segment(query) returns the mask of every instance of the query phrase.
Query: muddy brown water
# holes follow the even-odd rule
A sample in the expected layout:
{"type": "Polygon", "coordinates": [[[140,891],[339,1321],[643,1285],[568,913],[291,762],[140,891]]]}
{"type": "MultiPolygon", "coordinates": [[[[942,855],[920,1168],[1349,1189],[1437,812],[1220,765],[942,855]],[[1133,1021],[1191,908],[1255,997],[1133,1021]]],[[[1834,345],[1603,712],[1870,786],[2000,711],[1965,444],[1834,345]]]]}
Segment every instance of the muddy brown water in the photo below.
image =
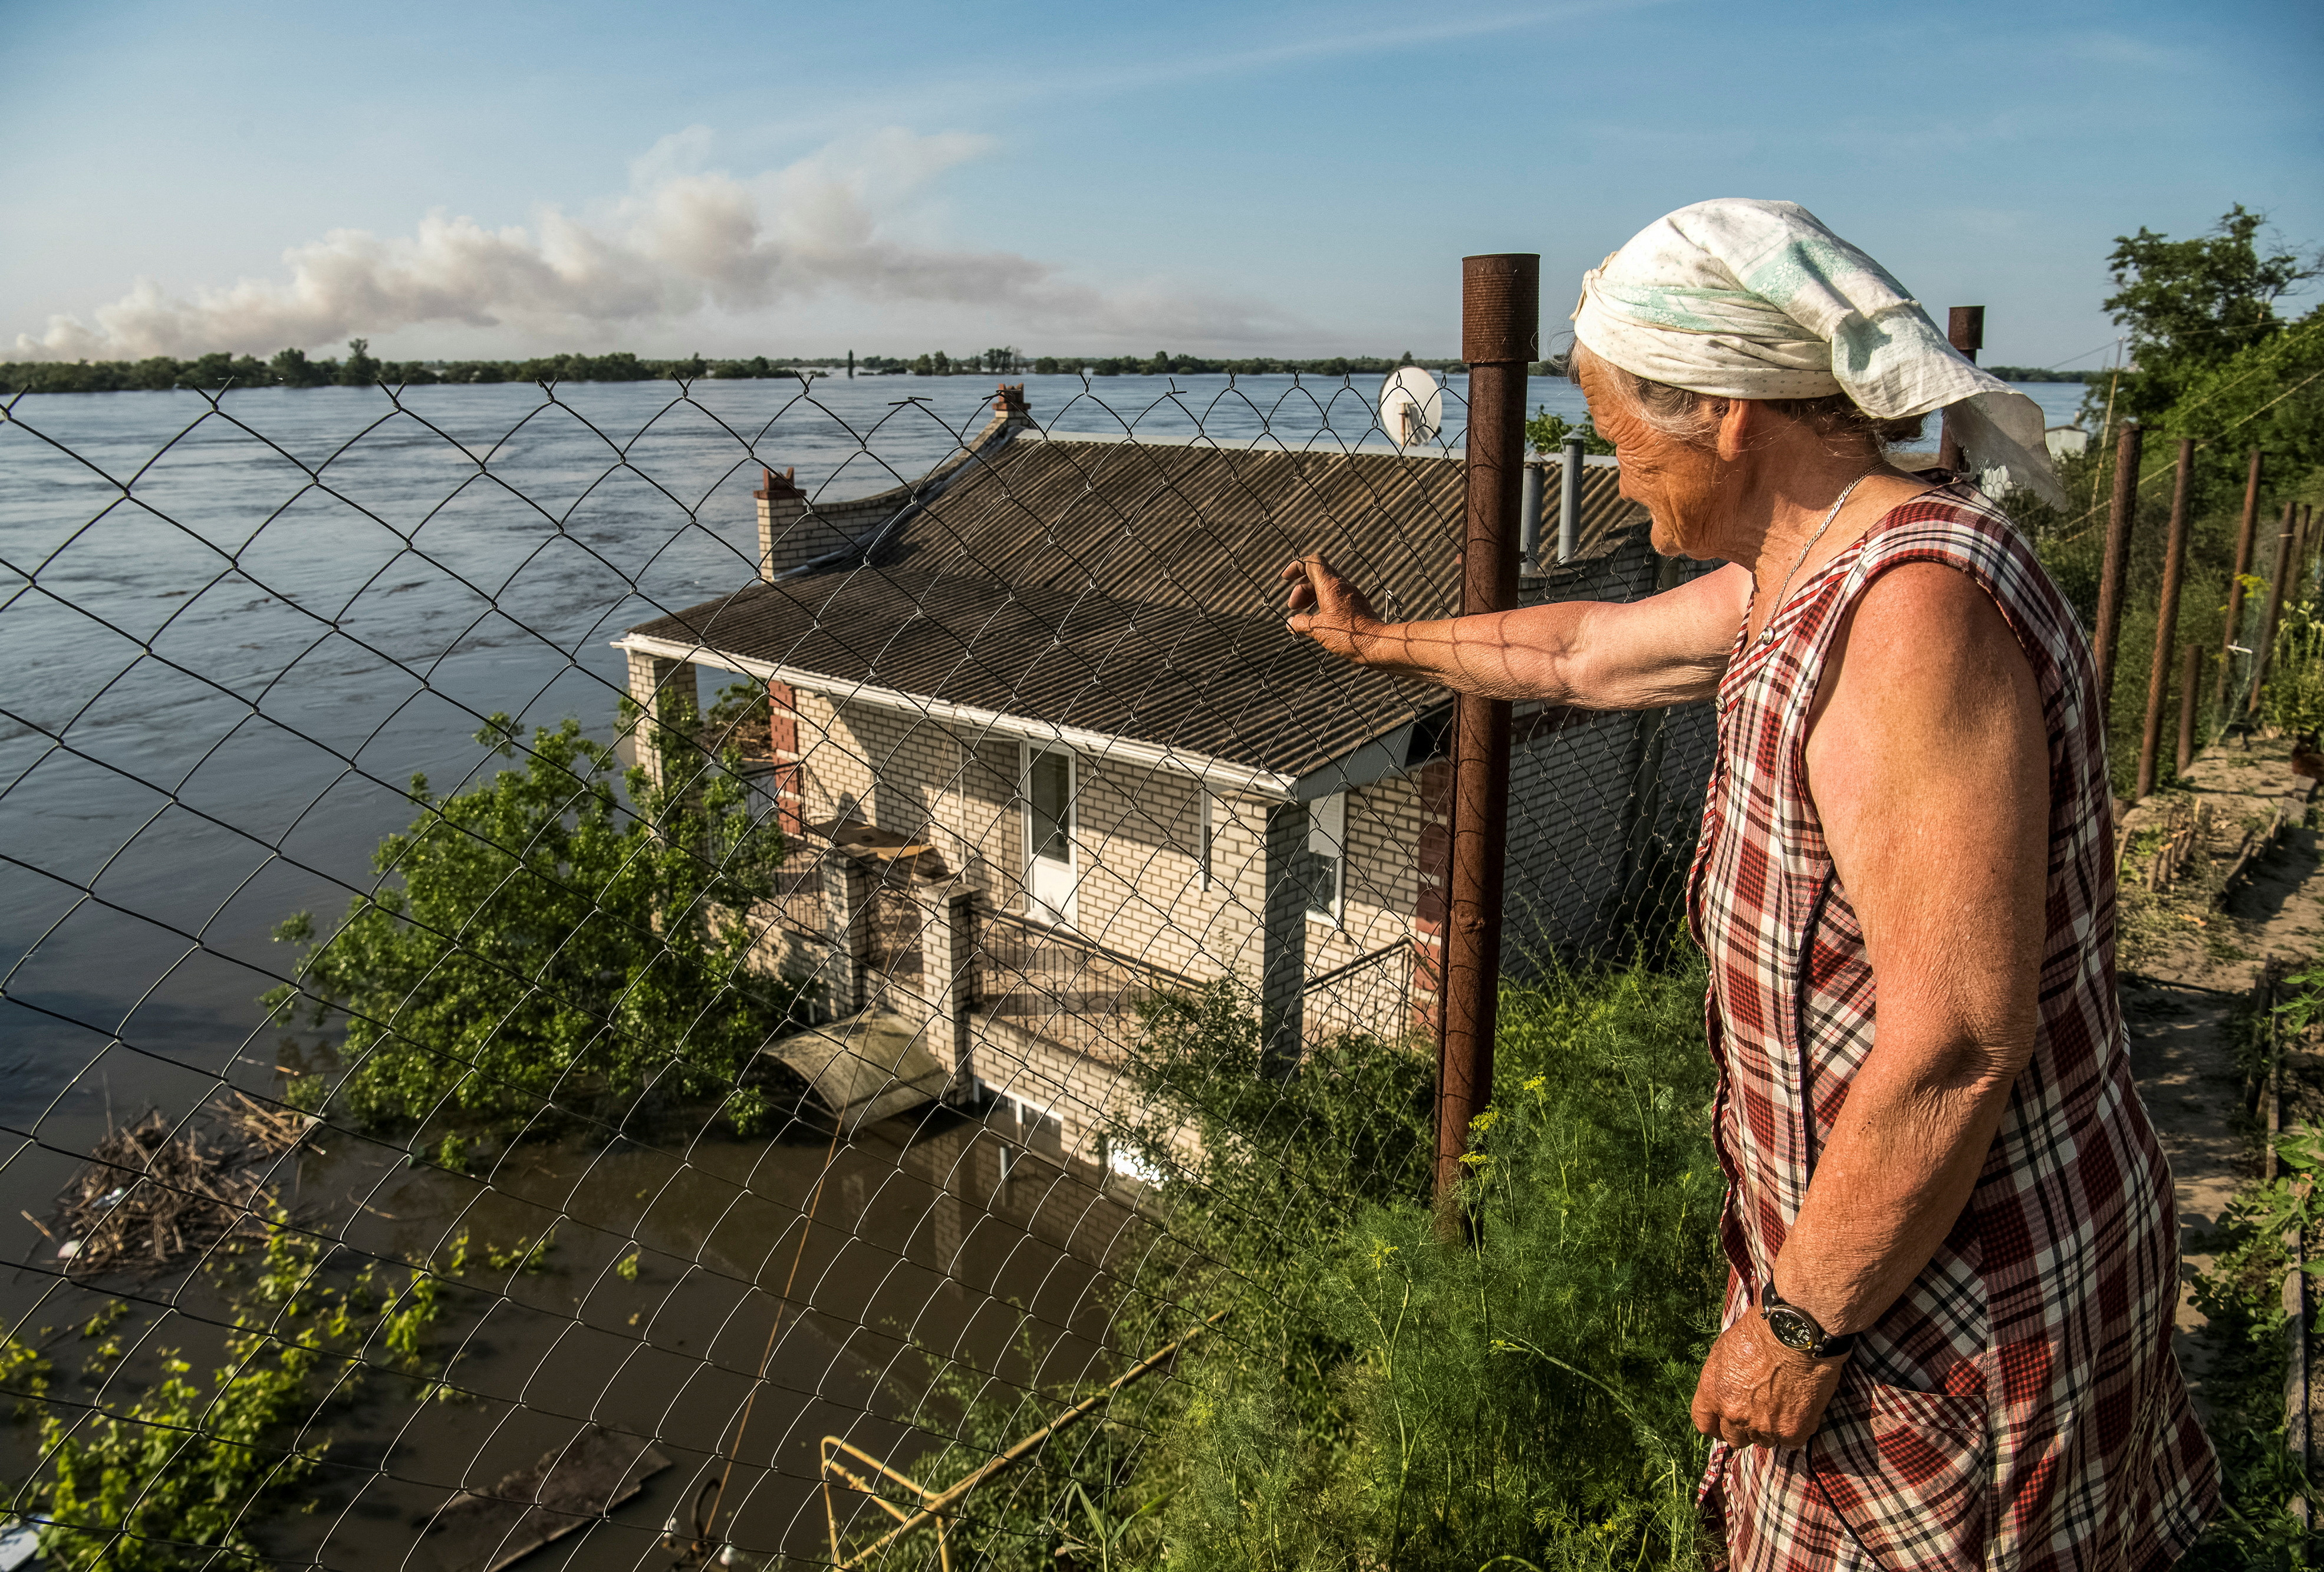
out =
{"type": "MultiPolygon", "coordinates": [[[[469,1267],[447,1291],[427,1364],[459,1397],[415,1403],[416,1383],[375,1374],[355,1400],[326,1410],[305,1441],[328,1437],[325,1468],[292,1498],[314,1506],[263,1522],[257,1536],[272,1556],[341,1568],[450,1572],[493,1549],[430,1525],[463,1489],[481,1491],[595,1428],[649,1441],[669,1462],[636,1497],[527,1559],[527,1568],[627,1568],[670,1564],[659,1537],[735,1456],[717,1532],[748,1552],[821,1560],[828,1554],[817,1472],[819,1439],[833,1434],[944,1484],[983,1458],[943,1444],[944,1405],[916,1411],[936,1356],[957,1359],[1012,1386],[1083,1382],[1114,1369],[1123,1264],[1155,1273],[1151,1231],[1101,1173],[1019,1156],[1002,1178],[1003,1141],[977,1118],[936,1108],[867,1128],[837,1146],[805,1121],[769,1140],[708,1136],[683,1145],[567,1136],[520,1143],[468,1175],[407,1164],[405,1147],[333,1129],[281,1173],[298,1222],[340,1238],[335,1276],[360,1263],[447,1263],[455,1236],[467,1235],[469,1267]],[[545,1269],[527,1273],[482,1263],[554,1227],[545,1269]],[[1020,1341],[1029,1318],[1040,1365],[1028,1365],[1020,1341]],[[633,1279],[615,1268],[635,1250],[633,1279]]],[[[102,1402],[149,1380],[165,1347],[208,1369],[219,1343],[217,1295],[198,1276],[74,1285],[31,1266],[18,1271],[0,1300],[12,1322],[51,1327],[60,1373],[89,1347],[67,1329],[124,1292],[139,1308],[118,1329],[130,1353],[103,1389],[60,1393],[102,1402]]],[[[30,1426],[7,1434],[9,1475],[21,1479],[35,1448],[30,1426]]],[[[869,1504],[841,1495],[840,1510],[871,1526],[869,1504]]]]}

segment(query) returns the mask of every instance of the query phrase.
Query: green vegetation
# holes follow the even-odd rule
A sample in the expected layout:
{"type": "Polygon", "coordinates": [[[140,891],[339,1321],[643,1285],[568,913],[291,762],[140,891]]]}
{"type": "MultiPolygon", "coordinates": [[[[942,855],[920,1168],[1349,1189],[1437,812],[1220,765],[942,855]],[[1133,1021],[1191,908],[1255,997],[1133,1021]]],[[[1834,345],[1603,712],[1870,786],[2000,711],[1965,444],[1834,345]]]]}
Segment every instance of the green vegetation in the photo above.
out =
{"type": "Polygon", "coordinates": [[[368,1373],[383,1368],[420,1377],[428,1330],[439,1313],[437,1277],[416,1272],[401,1285],[372,1267],[337,1283],[325,1277],[324,1242],[288,1227],[279,1215],[246,1281],[233,1255],[208,1268],[235,1307],[218,1365],[205,1379],[178,1349],[161,1347],[150,1355],[157,1378],[115,1379],[134,1355],[119,1325],[132,1307],[116,1300],[79,1330],[82,1341],[93,1344],[76,1375],[58,1375],[49,1356],[18,1333],[0,1342],[0,1387],[16,1397],[19,1420],[38,1422],[44,1467],[10,1493],[14,1511],[39,1522],[40,1550],[50,1565],[116,1572],[169,1572],[184,1567],[271,1564],[250,1534],[263,1510],[314,1476],[331,1441],[322,1425],[347,1408],[368,1373]]]}
{"type": "Polygon", "coordinates": [[[1525,429],[1527,447],[1536,453],[1551,454],[1560,452],[1567,434],[1578,431],[1582,438],[1585,455],[1611,455],[1614,451],[1613,444],[1598,434],[1588,419],[1573,424],[1545,409],[1540,409],[1526,421],[1525,429]]]}
{"type": "Polygon", "coordinates": [[[2205,236],[2176,241],[2142,226],[2135,235],[2119,236],[2107,263],[2116,290],[2101,304],[2127,331],[2136,372],[2124,378],[2116,415],[2137,419],[2159,419],[2182,402],[2202,375],[2284,333],[2289,325],[2274,309],[2281,297],[2324,272],[2324,262],[2259,244],[2265,215],[2252,213],[2237,202],[2205,236]]]}
{"type": "MultiPolygon", "coordinates": [[[[2189,547],[2175,642],[2203,650],[2197,687],[2198,736],[2209,738],[2243,714],[2252,662],[2240,655],[2222,679],[2218,663],[2227,635],[2225,614],[2252,447],[2267,455],[2260,520],[2236,643],[2248,648],[2260,641],[2282,510],[2286,501],[2324,501],[2324,307],[2292,319],[2277,315],[2274,301],[2316,271],[2282,252],[2264,255],[2257,244],[2259,218],[2236,207],[2211,235],[2180,243],[2144,230],[2119,239],[2110,262],[2117,286],[2107,307],[2129,331],[2138,367],[2090,387],[2086,408],[2093,423],[2138,418],[2145,429],[2109,719],[2109,759],[2118,794],[2134,790],[2154,646],[2169,510],[2181,437],[2196,442],[2190,474],[2189,547]]],[[[2111,426],[2098,433],[2089,452],[2059,464],[2070,506],[2059,512],[2019,492],[2008,506],[2087,627],[2094,627],[2116,455],[2111,426]]],[[[2166,690],[2166,738],[2175,735],[2179,674],[2174,665],[2166,690]]]]}
{"type": "Polygon", "coordinates": [[[1041,356],[1030,363],[1036,374],[1085,374],[1096,376],[1195,374],[1304,374],[1338,377],[1386,374],[1407,364],[1439,371],[1465,370],[1465,363],[1457,360],[1415,359],[1408,352],[1397,359],[1375,356],[1340,356],[1304,359],[1272,357],[1213,358],[1157,351],[1153,356],[1041,356]]]}
{"type": "MultiPolygon", "coordinates": [[[[615,753],[570,722],[535,732],[521,766],[439,801],[415,777],[410,797],[423,811],[408,832],[386,839],[374,858],[383,882],[323,939],[305,913],[282,924],[276,937],[301,947],[296,979],[266,997],[286,1017],[303,1007],[314,1025],[343,1024],[345,1074],[332,1105],[365,1121],[419,1121],[445,1106],[486,1120],[523,1123],[550,1107],[627,1110],[644,1098],[720,1097],[738,1124],[763,1114],[760,1093],[740,1084],[759,1049],[787,1018],[797,991],[751,971],[742,911],[767,894],[782,847],[774,827],[750,820],[732,756],[715,768],[691,744],[665,743],[663,786],[632,769],[627,808],[614,791],[615,753]]],[[[477,740],[511,759],[519,732],[506,716],[494,716],[477,740]]],[[[661,738],[691,736],[690,712],[654,731],[661,738]]]]}
{"type": "MultiPolygon", "coordinates": [[[[1494,1111],[1478,1121],[1462,1209],[1478,1247],[1441,1244],[1428,1202],[1431,1063],[1416,1044],[1343,1038],[1286,1072],[1261,1057],[1258,1027],[1231,984],[1153,1004],[1130,1070],[1154,1114],[1131,1143],[1161,1172],[1168,1238],[1126,1298],[1130,1347],[1153,1347],[1208,1315],[1227,1312],[1169,1380],[1129,1388],[1101,1424],[971,1499],[954,1565],[1031,1570],[1074,1542],[1120,1566],[1153,1566],[1166,1541],[1171,1567],[1265,1571],[1388,1567],[1470,1572],[1488,1564],[1601,1568],[1693,1564],[1692,1491],[1704,1451],[1687,1415],[1698,1361],[1714,1330],[1724,1273],[1712,1226],[1722,1187],[1708,1137],[1711,1070],[1701,1032],[1700,967],[1668,976],[1637,970],[1504,989],[1494,1111]],[[1201,1132],[1204,1155],[1190,1172],[1164,1135],[1178,1121],[1201,1132]]],[[[956,1478],[1088,1390],[951,1366],[920,1419],[948,1448],[922,1477],[956,1478]]],[[[1019,1361],[1038,1373],[1042,1350],[1025,1347],[1019,1361]]]]}
{"type": "MultiPolygon", "coordinates": [[[[2285,1399],[2289,1347],[2282,1287],[2292,1261],[2283,1239],[2297,1229],[2311,1274],[2324,1239],[2324,1135],[2310,1129],[2280,1140],[2280,1176],[2247,1182],[2225,1210],[2213,1242],[2214,1264],[2193,1279],[2195,1306],[2207,1319],[2196,1338],[2204,1359],[2204,1389],[2212,1411],[2208,1431],[2221,1459],[2223,1485],[2219,1512],[2185,1564],[2191,1572],[2238,1572],[2246,1568],[2294,1572],[2324,1565],[2324,1534],[2301,1528],[2292,1503],[2314,1494],[2287,1443],[2285,1399]]],[[[2313,965],[2287,978],[2273,1025],[2285,1036],[2301,1032],[2324,1016],[2324,967],[2313,965]]],[[[2239,1018],[2238,1061],[2247,1076],[2266,1076],[2271,1054],[2270,1016],[2255,1007],[2239,1018]]],[[[2324,1314],[2309,1332],[2324,1331],[2324,1314]]]]}

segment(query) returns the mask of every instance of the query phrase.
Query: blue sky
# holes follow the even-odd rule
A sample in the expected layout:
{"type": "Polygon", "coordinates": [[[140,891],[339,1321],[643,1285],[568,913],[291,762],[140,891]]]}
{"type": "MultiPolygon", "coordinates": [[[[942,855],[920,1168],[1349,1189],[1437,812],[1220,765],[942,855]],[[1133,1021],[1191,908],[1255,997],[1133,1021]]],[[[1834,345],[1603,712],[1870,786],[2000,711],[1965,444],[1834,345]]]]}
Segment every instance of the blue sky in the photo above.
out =
{"type": "Polygon", "coordinates": [[[2235,200],[2267,210],[2287,241],[2324,243],[2324,135],[2313,78],[2324,58],[2324,8],[2311,4],[1760,5],[1685,3],[1231,5],[596,5],[0,3],[0,355],[331,349],[355,333],[392,356],[529,354],[567,347],[724,354],[964,350],[1452,354],[1462,253],[1541,252],[1545,327],[1562,329],[1581,272],[1662,211],[1711,195],[1798,199],[1885,262],[1929,305],[1987,304],[1988,362],[2052,364],[2110,344],[2103,257],[2122,232],[2199,233],[2235,200]]]}

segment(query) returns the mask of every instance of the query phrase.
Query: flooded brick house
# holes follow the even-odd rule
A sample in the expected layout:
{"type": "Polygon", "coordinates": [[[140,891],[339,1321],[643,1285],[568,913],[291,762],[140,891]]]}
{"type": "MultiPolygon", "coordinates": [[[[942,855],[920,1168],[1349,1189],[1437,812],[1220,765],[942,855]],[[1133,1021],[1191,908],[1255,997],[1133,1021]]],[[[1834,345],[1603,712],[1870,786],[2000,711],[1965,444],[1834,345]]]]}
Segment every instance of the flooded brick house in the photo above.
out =
{"type": "MultiPolygon", "coordinates": [[[[1457,604],[1458,460],[1367,444],[1351,448],[1103,437],[1042,432],[1015,388],[1003,388],[989,425],[920,480],[853,501],[819,502],[772,471],[757,494],[760,575],[730,593],[633,628],[622,638],[633,699],[665,719],[697,705],[702,667],[762,685],[771,701],[760,785],[796,847],[789,893],[754,918],[765,966],[812,979],[833,1016],[874,1010],[912,1025],[954,1100],[1001,1096],[1034,1147],[1097,1160],[1139,997],[1237,979],[1277,1053],[1345,1032],[1408,1034],[1430,1025],[1443,910],[1445,694],[1329,660],[1282,626],[1283,565],[1319,548],[1394,617],[1443,616],[1457,604]]],[[[1702,716],[1594,715],[1520,707],[1512,796],[1508,965],[1520,971],[1591,943],[1648,871],[1683,846],[1699,804],[1702,716]]],[[[1580,549],[1528,595],[1629,599],[1671,579],[1609,465],[1585,471],[1580,549]]]]}

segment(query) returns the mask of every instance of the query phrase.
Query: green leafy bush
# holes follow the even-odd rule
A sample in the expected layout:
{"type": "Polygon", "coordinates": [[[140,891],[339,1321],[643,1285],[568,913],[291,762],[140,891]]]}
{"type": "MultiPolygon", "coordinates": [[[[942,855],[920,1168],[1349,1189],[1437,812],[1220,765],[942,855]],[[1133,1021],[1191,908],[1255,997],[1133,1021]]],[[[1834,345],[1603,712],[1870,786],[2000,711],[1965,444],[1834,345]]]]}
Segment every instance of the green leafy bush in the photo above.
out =
{"type": "Polygon", "coordinates": [[[2304,602],[2284,607],[2263,696],[2263,712],[2267,725],[2277,731],[2292,736],[2324,731],[2324,621],[2317,617],[2315,602],[2304,602]]]}
{"type": "Polygon", "coordinates": [[[1568,433],[1578,431],[1582,437],[1585,455],[1612,455],[1614,445],[1596,432],[1593,423],[1587,419],[1576,424],[1549,411],[1544,407],[1526,421],[1525,430],[1528,447],[1536,453],[1552,454],[1560,451],[1568,433]]]}
{"type": "Polygon", "coordinates": [[[44,1467],[12,1494],[17,1510],[39,1523],[40,1552],[51,1566],[106,1572],[172,1572],[176,1567],[257,1566],[269,1559],[249,1536],[263,1508],[313,1475],[329,1443],[318,1422],[352,1395],[367,1370],[381,1365],[418,1377],[438,1304],[434,1278],[417,1273],[399,1289],[372,1268],[335,1285],[319,1272],[325,1246],[276,1218],[252,1282],[234,1283],[236,1330],[226,1339],[223,1360],[206,1381],[177,1349],[159,1350],[159,1381],[107,1380],[124,1356],[116,1326],[129,1307],[120,1301],[81,1330],[97,1347],[84,1360],[79,1380],[97,1389],[88,1403],[60,1402],[48,1356],[15,1335],[0,1343],[0,1385],[19,1398],[18,1417],[38,1420],[44,1467]]]}
{"type": "MultiPolygon", "coordinates": [[[[416,777],[410,796],[423,811],[408,832],[387,838],[374,857],[382,887],[355,901],[338,929],[321,941],[305,913],[282,924],[276,937],[302,946],[296,982],[267,996],[286,1015],[305,1005],[315,1025],[343,1019],[348,1072],[333,1100],[360,1118],[418,1120],[445,1104],[490,1117],[531,1117],[549,1102],[626,1105],[652,1090],[671,1096],[731,1092],[755,1053],[784,1023],[797,990],[748,969],[749,933],[737,915],[767,894],[782,844],[772,827],[751,821],[735,772],[674,744],[666,748],[664,786],[629,771],[630,810],[614,791],[615,754],[569,721],[535,732],[521,768],[439,800],[416,777]]],[[[504,758],[516,756],[514,722],[496,715],[477,738],[504,758]]]]}

